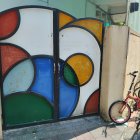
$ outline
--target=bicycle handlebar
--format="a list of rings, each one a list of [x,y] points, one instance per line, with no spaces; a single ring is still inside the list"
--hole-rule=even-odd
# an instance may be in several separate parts
[[[137,76],[134,74],[138,73],[138,71],[134,71],[134,72],[128,74],[128,75]]]
[[[139,73],[138,72],[138,71],[134,71],[133,74]]]

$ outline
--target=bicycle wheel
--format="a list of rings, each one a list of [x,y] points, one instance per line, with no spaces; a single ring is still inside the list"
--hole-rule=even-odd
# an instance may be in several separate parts
[[[140,87],[136,88],[133,93],[133,94],[140,98]]]
[[[131,114],[131,110],[128,104],[124,101],[117,101],[113,103],[112,103],[109,109],[109,116],[112,121],[118,124],[122,124],[126,122],[130,119]]]
[[[140,99],[140,89],[139,87],[138,96]]]

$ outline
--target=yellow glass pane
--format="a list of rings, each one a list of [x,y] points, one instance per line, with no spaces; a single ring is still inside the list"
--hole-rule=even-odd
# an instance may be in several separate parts
[[[84,19],[77,21],[71,24],[74,25],[81,26],[92,32],[97,38],[100,44],[102,44],[102,36],[103,26],[102,22],[98,21],[99,20],[89,19]]]
[[[93,72],[93,64],[90,58],[82,54],[76,54],[78,55],[74,55],[67,60],[67,63],[72,67],[76,74],[78,78],[80,86],[81,85],[82,85],[86,83],[92,76]]]
[[[61,12],[60,14],[59,12],[59,29],[70,22],[74,20],[74,18],[68,15]]]

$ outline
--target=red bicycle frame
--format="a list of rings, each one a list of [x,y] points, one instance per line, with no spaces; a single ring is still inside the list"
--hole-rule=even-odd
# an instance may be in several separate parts
[[[127,103],[128,99],[131,99],[135,101],[137,106],[136,105],[137,109],[140,109],[140,98],[138,97],[131,96],[130,93],[129,93],[124,101]]]

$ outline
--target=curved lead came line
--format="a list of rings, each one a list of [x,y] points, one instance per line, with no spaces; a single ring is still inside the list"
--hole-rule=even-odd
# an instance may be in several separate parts
[[[31,92],[31,89],[34,84],[35,84],[36,78],[36,66],[34,61],[33,60],[33,59],[38,58],[47,58],[45,57],[52,59],[53,59],[53,57],[48,55],[33,55],[35,56],[31,56],[30,58],[33,64],[34,70],[34,77],[32,83],[28,89],[29,90],[26,90]]]
[[[6,46],[10,47],[14,47],[14,48],[18,49],[27,55],[27,57],[22,59],[18,61],[8,68],[4,75],[2,76],[5,77],[6,76],[9,71],[10,71],[13,66],[14,66],[19,62],[25,59],[30,58],[30,55],[26,50],[19,46],[14,44],[8,43],[0,43],[0,49],[2,49],[2,47],[6,47]],[[2,58],[1,59],[2,61]],[[1,63],[2,63],[2,62],[1,61]]]
[[[35,62],[31,59],[33,58],[30,59],[33,65],[34,71],[34,76],[32,82],[30,86],[27,90],[28,91],[32,90],[31,89],[31,88],[35,82],[36,78],[36,69]]]
[[[58,10],[60,14],[61,13],[62,13],[68,16],[69,16],[75,20],[76,20],[76,18],[70,14],[64,11]]]
[[[65,35],[65,31],[67,32],[67,31],[69,31],[70,29],[73,29],[74,30],[74,29],[77,29],[78,30],[77,26],[76,28],[70,28],[70,29],[66,29],[66,30],[62,31],[62,35],[64,31],[64,35]],[[94,90],[90,88],[91,89],[90,91],[92,91],[88,93],[88,98],[95,90]],[[83,106],[82,108],[83,108],[83,109],[80,109],[81,110],[80,112],[82,112],[83,114],[84,104],[82,105]],[[100,53],[99,46],[95,48],[98,50],[98,52]],[[96,42],[96,45],[100,45],[97,42],[95,38],[93,38],[95,41]],[[84,97],[84,92],[81,91],[81,93],[83,93],[83,95],[82,95]],[[86,103],[87,98],[86,100],[84,99],[84,103]],[[85,30],[83,30],[85,32],[88,34],[88,32],[85,31]],[[76,110],[79,112],[76,107]],[[89,34],[91,36],[92,39],[92,37],[91,34]],[[92,81],[94,81],[92,77]],[[100,65],[100,62],[98,63]],[[94,48],[94,46],[92,48]],[[89,87],[88,85],[87,87]],[[81,29],[82,32],[82,29]],[[65,58],[66,58],[66,55]],[[79,107],[79,104],[78,104]],[[72,54],[74,54],[72,53]],[[79,29],[80,30],[80,29]],[[79,47],[80,48],[80,47]],[[78,51],[78,50],[77,50]],[[71,53],[70,53],[71,54]],[[93,60],[94,60],[94,59]],[[86,88],[87,89],[87,88]],[[77,115],[77,114],[76,115]]]
[[[34,69],[34,66],[32,60],[30,58],[26,58],[24,59],[20,61],[19,61],[12,66],[7,72],[7,74],[6,72],[2,80],[3,83],[1,84],[4,84],[4,81],[8,74],[17,66],[21,63],[25,61],[30,60],[32,64],[32,65]],[[35,75],[35,71],[34,74],[33,79],[31,83],[32,85]],[[28,87],[27,91],[29,89]],[[11,94],[11,93],[10,92],[10,94]],[[8,95],[9,95],[9,94],[8,93]]]
[[[83,114],[86,115],[86,107],[88,103],[88,102],[90,99],[95,93],[101,91],[98,89],[96,90],[91,94],[87,100],[86,104],[85,105]],[[88,114],[92,114],[94,113],[90,113]],[[100,95],[100,93],[98,94]],[[100,97],[101,96],[99,96],[99,97]]]
[[[61,28],[59,29],[60,31],[64,29],[65,28],[66,28],[72,24],[76,22],[78,22],[84,20],[92,20],[97,21],[101,23],[102,23],[102,28],[104,24],[104,22],[102,20],[94,18],[88,17],[84,18],[80,18],[78,19],[74,18],[76,19],[72,21],[65,25]],[[80,25],[79,24],[79,26],[80,26]]]
[[[9,11],[14,10],[26,9],[31,8],[37,8],[49,10],[56,11],[58,11],[59,14],[60,12],[65,14],[75,19],[77,19],[75,17],[68,13],[64,11],[60,10],[56,8],[54,8],[43,6],[32,5],[28,5],[26,6],[20,6],[8,9],[1,12],[0,13],[1,14],[2,14]]]
[[[135,84],[134,89],[135,92],[135,89],[138,89],[136,88],[139,83],[140,85],[140,81],[139,81]]]
[[[67,116],[66,117],[60,117],[60,112],[59,112],[59,118],[61,120],[65,118],[70,118],[74,111],[77,106],[79,100],[79,97],[80,97],[80,87],[79,86],[76,87],[76,86],[72,86],[65,81],[63,77],[63,74],[61,74],[59,75],[62,81],[64,81],[67,85],[75,88],[77,88],[77,93],[76,93],[77,95],[76,103],[74,105],[73,109],[71,110],[70,114]],[[60,64],[65,63],[65,61],[61,59],[59,59],[59,62]],[[61,68],[62,68],[62,67]],[[60,70],[61,71],[61,70]],[[61,94],[61,93],[60,93]],[[59,95],[60,96],[60,95]],[[60,98],[60,97],[59,97]],[[60,99],[59,100],[60,100]],[[60,111],[60,110],[59,111]]]
[[[39,99],[40,103],[42,103],[44,108],[44,104],[46,105],[46,104],[50,105],[48,106],[51,107],[51,111],[49,114],[48,114],[48,110],[45,110],[45,112],[49,115],[50,115],[51,112],[51,116],[51,118],[50,119],[53,120],[54,108],[50,103],[50,102],[43,97],[35,93],[32,93],[34,92],[27,94],[29,93],[23,92],[18,92],[14,93],[5,97],[4,100],[5,102],[8,101],[7,98],[9,99],[9,97],[13,96],[18,98],[18,99],[22,100],[21,96],[22,97],[26,97],[22,99],[25,99],[26,102],[28,102],[28,104],[26,104],[26,108],[28,108],[28,105],[30,101],[28,100],[28,96],[36,100],[33,100],[34,101],[36,101],[36,104],[34,104],[38,107],[39,107],[37,103]],[[39,122],[37,123],[41,122],[39,121],[44,122],[44,119],[47,117],[46,114],[41,117],[36,121],[36,117],[31,120],[29,118],[29,122],[28,119],[28,115],[27,113],[27,117],[24,118],[24,115],[22,119],[24,119],[22,120],[21,121],[23,122],[16,121],[16,124],[15,121],[14,119],[11,120],[14,120],[14,124],[13,125],[12,123],[8,125],[12,125],[10,126],[17,124],[15,125],[21,125],[25,123],[25,121],[23,121],[23,120],[27,120],[27,123],[25,124],[29,123],[33,123],[37,122],[35,123]],[[22,110],[23,111],[25,111],[24,114],[25,112],[26,114],[26,109],[22,107],[22,103],[21,103],[16,100],[19,104]],[[23,113],[23,112],[19,111],[21,112],[16,112],[17,113],[16,116],[17,116],[17,118],[19,113]],[[12,110],[12,115],[13,117],[15,113]],[[33,106],[29,109],[32,109],[34,110],[36,108],[33,108]],[[34,115],[36,115],[36,113],[39,114],[36,112],[34,112],[33,110]],[[5,106],[6,104],[5,108],[8,109],[6,103]],[[4,112],[8,114],[6,116],[10,114],[8,112]],[[8,118],[10,117],[6,117],[7,121],[9,120]],[[32,115],[32,113],[30,114],[30,111],[33,111],[31,110],[29,111],[29,114]],[[11,102],[6,102],[9,103],[11,104]],[[40,111],[43,113],[43,110]],[[46,120],[47,122],[48,120],[48,119]],[[14,99],[13,97],[12,100]],[[16,105],[15,103],[14,106]],[[32,100],[31,98],[31,102]],[[11,101],[11,98],[10,99]]]
[[[76,25],[68,25],[70,26],[66,26],[66,27],[61,29],[60,31],[64,30],[68,28],[79,28],[84,30],[91,34],[95,39],[96,40],[100,50],[101,53],[102,51],[102,46],[96,36],[90,31],[84,27],[83,27]]]
[[[15,67],[22,62],[23,62],[29,59],[30,58],[25,58],[19,61],[13,65],[12,64],[12,68],[11,66],[4,75],[3,77],[3,81],[4,81],[6,77],[10,72],[10,71],[14,69],[14,67]]]
[[[32,59],[34,62],[36,70],[36,75],[34,81],[31,86],[29,90],[33,92],[39,93],[52,102],[54,101],[53,90],[53,59],[50,57],[43,56],[41,57],[35,56],[37,57],[32,58]],[[47,84],[49,83],[50,85]]]
[[[72,57],[76,55],[83,55],[86,56],[90,61],[92,65],[92,69],[93,70],[91,75],[90,78],[85,83],[82,84],[81,85],[79,84],[80,87],[86,85],[91,79],[94,73],[94,64],[93,62],[89,56],[83,53],[75,53],[71,55],[65,60],[66,63],[68,61],[68,59],[70,59]],[[73,69],[73,68],[72,68]],[[76,74],[76,73],[75,73]],[[76,75],[77,76],[77,75]],[[77,78],[78,78],[78,77]],[[78,80],[79,81],[79,80]]]
[[[54,104],[50,103],[49,100],[48,100],[43,96],[37,93],[29,91],[22,91],[20,92],[15,92],[5,96],[4,99],[4,100],[10,96],[15,95],[26,94],[33,94],[44,99],[45,100],[53,107],[51,108],[54,108]],[[28,93],[28,92],[29,92],[30,93]]]
[[[14,47],[23,51],[24,53],[25,51],[25,55],[26,53],[28,57],[32,56],[23,48],[15,44],[3,42],[0,42],[0,47],[3,46],[9,46]]]
[[[65,109],[64,111],[64,107],[63,109],[62,107],[63,110],[61,110],[61,115],[60,117],[60,112],[59,113],[59,118],[61,119],[65,118],[69,118],[74,111],[78,103],[80,94],[79,91],[80,93],[80,88],[75,87],[73,87],[77,89],[76,90],[74,93],[76,94],[76,101],[75,99],[75,95],[74,97],[73,101],[72,99],[73,103],[72,106],[70,106],[69,112],[66,113],[68,114],[63,114],[63,112],[68,110]],[[63,104],[64,106],[64,102],[67,102],[62,100],[61,99],[61,103],[59,104],[59,111],[60,111],[60,108]],[[60,97],[64,97],[62,95],[66,92],[64,91],[62,92],[60,92],[59,102],[60,102]],[[61,78],[62,82],[66,83],[65,82],[61,76]],[[68,97],[67,100],[70,100]],[[69,106],[66,107],[69,108]],[[71,94],[70,92],[69,94]],[[72,95],[71,97],[73,97]],[[70,101],[69,102],[70,104]],[[61,104],[61,106],[60,105]]]
[[[71,66],[65,61],[64,62],[62,70],[62,76],[66,83],[71,86],[79,87],[80,86],[78,78],[75,72]],[[68,65],[76,78],[77,84],[78,85],[74,85],[67,81],[64,75],[64,70],[66,65]]]
[[[71,117],[77,106],[80,98],[80,87],[78,87],[78,91],[77,95],[78,93],[77,101],[75,105],[75,106],[70,114],[67,118]]]

